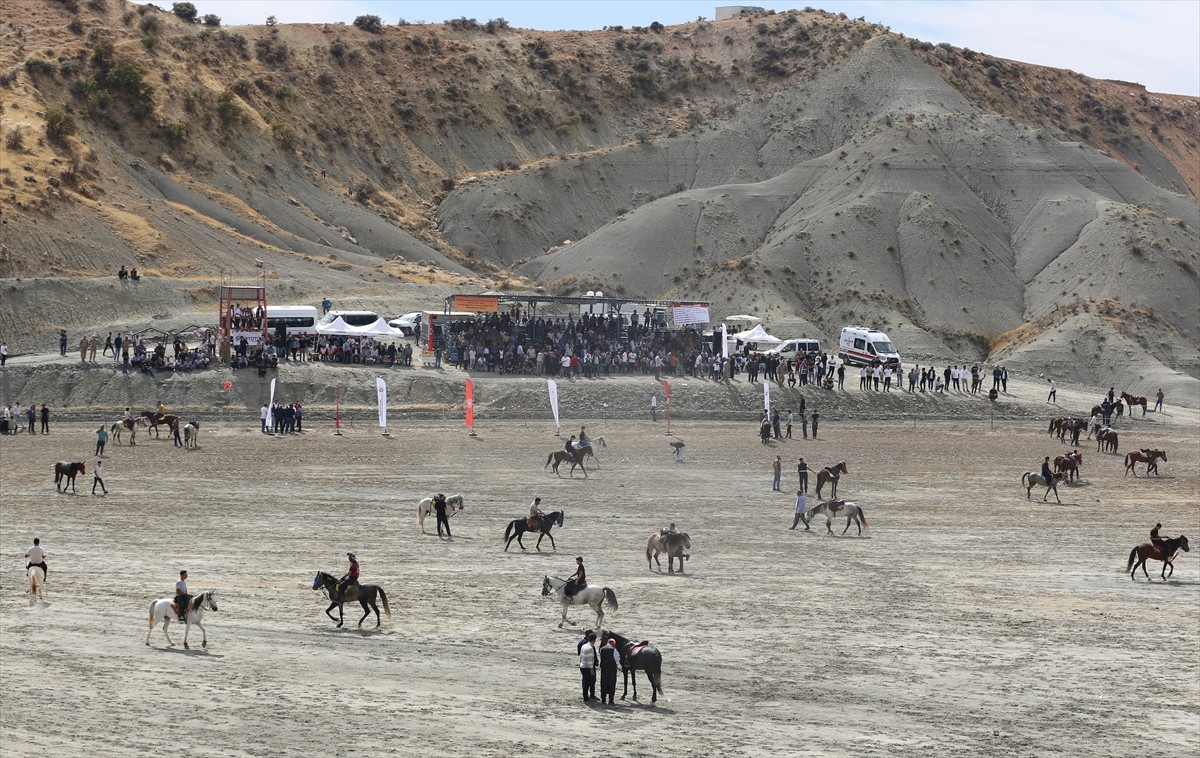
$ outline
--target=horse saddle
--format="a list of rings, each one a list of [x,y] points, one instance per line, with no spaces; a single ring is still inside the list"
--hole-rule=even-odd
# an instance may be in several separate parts
[[[828,505],[828,510],[832,512],[836,512],[845,509],[845,500],[838,500],[836,501],[830,501]]]
[[[540,524],[539,520],[535,517],[531,517],[527,519],[527,526],[531,529],[535,529],[539,528]]]
[[[632,645],[625,655],[632,656],[641,651],[649,642],[644,640],[639,642]]]

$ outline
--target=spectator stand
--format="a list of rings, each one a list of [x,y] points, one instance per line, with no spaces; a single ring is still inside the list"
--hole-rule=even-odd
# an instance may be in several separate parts
[[[228,276],[219,290],[219,338],[225,340],[236,349],[244,337],[249,346],[254,347],[263,344],[267,337],[267,320],[265,316],[267,303],[265,275],[259,275],[255,286],[234,285]]]

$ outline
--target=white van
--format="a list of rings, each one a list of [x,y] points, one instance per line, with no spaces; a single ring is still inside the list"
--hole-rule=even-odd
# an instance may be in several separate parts
[[[368,326],[375,323],[381,316],[371,311],[342,311],[332,310],[325,314],[319,323],[323,325],[332,323],[340,316],[347,325],[352,326]]]
[[[868,365],[877,360],[886,364],[899,364],[902,358],[886,333],[857,325],[850,325],[842,329],[839,341],[839,357],[848,365]]]
[[[801,338],[799,339],[788,339],[774,348],[765,352],[766,355],[777,355],[785,360],[789,360],[814,354],[819,354],[821,350],[820,340]]]
[[[269,333],[276,334],[283,328],[287,334],[298,333],[315,333],[318,319],[318,310],[315,306],[293,305],[268,305],[266,309],[267,315],[267,325]]]

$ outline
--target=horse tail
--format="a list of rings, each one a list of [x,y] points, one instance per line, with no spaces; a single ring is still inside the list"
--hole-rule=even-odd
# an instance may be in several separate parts
[[[614,611],[618,609],[617,597],[611,588],[605,587],[603,589],[606,602],[607,602],[609,607]]]
[[[1113,446],[1113,451],[1115,454],[1118,450],[1119,442],[1119,438],[1114,433]]]
[[[859,516],[861,520],[864,531],[869,531],[869,527],[865,513],[861,507],[859,507]]]
[[[1027,472],[1022,475],[1021,482],[1021,486],[1031,487],[1032,485],[1026,483],[1031,476],[1031,472]]]
[[[506,541],[509,539],[512,532],[517,522],[518,521],[514,520],[509,523],[505,531],[504,538]]]
[[[149,608],[148,617],[148,626],[154,626],[154,612],[157,601],[152,601]]]
[[[549,467],[550,463],[553,458],[554,454],[552,451],[548,456],[544,469],[548,467]]]
[[[1127,453],[1124,460],[1126,470],[1130,468],[1130,460],[1132,457],[1132,453]]]
[[[386,594],[382,587],[377,586],[377,590],[380,596],[384,609],[386,616],[391,620],[391,613]]]
[[[1135,546],[1131,551],[1127,563],[1126,572],[1131,571],[1137,557],[1138,547]]]

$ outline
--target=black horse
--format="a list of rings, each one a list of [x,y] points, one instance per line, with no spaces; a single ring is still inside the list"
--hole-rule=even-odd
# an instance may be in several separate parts
[[[332,602],[325,612],[333,621],[333,617],[330,611],[336,606],[339,611],[337,627],[342,627],[344,620],[342,607],[344,602],[358,601],[362,607],[364,614],[358,623],[359,628],[373,610],[377,619],[376,627],[380,626],[381,621],[376,599],[377,595],[382,602],[387,618],[392,618],[386,594],[382,588],[376,585],[362,585],[352,584],[347,587],[342,601],[336,600],[338,589],[339,580],[332,575],[325,572],[318,572],[314,579],[312,590],[324,589]]]
[[[634,642],[614,632],[601,630],[601,639],[614,638],[620,651],[624,678],[622,700],[626,698],[630,675],[633,679],[633,699],[637,701],[636,682],[636,670],[643,670],[652,687],[652,703],[657,702],[657,694],[663,694],[661,682],[662,656],[657,648],[644,641]]]
[[[540,551],[540,543],[544,537],[550,537],[553,548],[556,552],[554,539],[550,532],[554,525],[562,526],[564,519],[564,514],[561,510],[538,516],[536,520],[540,523],[536,529],[541,532],[536,547]],[[535,529],[529,526],[527,518],[519,518],[511,521],[506,529],[504,537],[506,541],[504,550],[507,551],[514,537],[523,551],[525,549],[520,536],[524,533]]]
[[[55,464],[55,477],[56,491],[62,491],[68,483],[73,492],[77,492],[75,488],[75,482],[77,474],[86,473],[84,462],[59,462]]]

